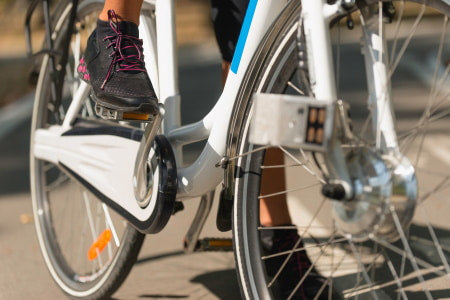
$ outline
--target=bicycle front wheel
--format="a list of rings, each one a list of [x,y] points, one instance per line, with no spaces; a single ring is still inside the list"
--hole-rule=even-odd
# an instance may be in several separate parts
[[[121,217],[110,209],[66,172],[57,165],[33,157],[33,133],[40,128],[47,128],[53,125],[61,125],[72,98],[80,83],[76,69],[89,35],[96,26],[98,15],[103,6],[103,2],[96,0],[79,1],[76,20],[68,49],[66,65],[61,65],[61,56],[55,56],[54,63],[56,68],[52,69],[50,56],[45,56],[42,63],[37,89],[32,122],[30,171],[33,208],[38,238],[44,259],[51,276],[60,288],[71,298],[84,299],[104,299],[116,291],[126,278],[136,260],[145,236],[132,227]],[[56,50],[63,51],[64,40],[67,35],[67,24],[71,9],[71,1],[67,1],[55,15],[52,39]],[[65,69],[61,92],[61,104],[55,103],[52,93],[52,83],[61,69]],[[95,119],[94,103],[88,96],[79,112],[78,119]]]
[[[385,28],[388,53],[389,87],[396,119],[396,130],[401,152],[412,164],[417,180],[418,194],[415,206],[407,212],[413,215],[410,226],[401,226],[400,222],[394,222],[398,212],[368,205],[360,210],[348,210],[349,219],[337,218],[336,205],[321,195],[320,188],[326,178],[326,167],[319,153],[306,153],[300,149],[267,149],[249,143],[248,136],[252,113],[252,94],[257,92],[297,94],[310,92],[308,72],[297,70],[298,62],[297,35],[301,1],[292,1],[267,35],[247,75],[249,84],[241,89],[245,99],[239,103],[235,128],[239,128],[236,150],[236,176],[234,190],[233,233],[238,277],[245,299],[334,299],[338,297],[356,299],[430,299],[450,296],[450,248],[448,215],[450,204],[448,200],[450,137],[449,95],[450,45],[449,26],[450,6],[447,1],[428,0],[409,1],[369,1],[374,8],[392,9],[390,3],[394,3],[395,13],[379,17]],[[339,98],[350,104],[354,134],[364,141],[364,148],[376,151],[376,136],[371,132],[372,116],[367,106],[368,88],[364,80],[365,66],[360,44],[362,30],[365,24],[358,21],[360,11],[353,12],[355,30],[349,31],[345,22],[334,22],[332,31]],[[274,198],[285,194],[293,223],[280,226],[261,226],[260,199]],[[397,237],[367,234],[364,238],[350,232],[370,231],[364,222],[372,214],[392,220]],[[262,192],[262,173],[274,169],[284,169],[286,187],[268,194]],[[266,236],[269,231],[272,237],[286,241],[278,251],[268,250]],[[268,164],[266,159],[268,151],[277,151],[285,158],[274,164]],[[355,145],[343,145],[343,153],[351,154]],[[356,214],[362,214],[361,222],[354,222]],[[292,238],[292,231],[298,232],[298,237]]]

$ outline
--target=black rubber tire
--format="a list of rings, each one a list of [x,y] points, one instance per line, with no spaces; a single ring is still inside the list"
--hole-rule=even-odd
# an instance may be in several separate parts
[[[62,241],[57,233],[58,229],[54,222],[57,217],[52,210],[49,192],[46,192],[46,185],[51,179],[47,178],[44,169],[48,164],[35,158],[33,154],[33,148],[31,148],[30,161],[30,173],[34,216],[38,239],[46,265],[53,279],[61,289],[65,293],[71,298],[78,299],[105,299],[114,293],[122,284],[136,261],[145,236],[127,223],[123,229],[119,238],[121,244],[112,255],[106,266],[101,268],[101,273],[90,278],[87,274],[77,274],[68,262],[72,259],[61,248]],[[44,56],[37,86],[35,103],[33,113],[31,133],[31,145],[33,145],[34,131],[56,123],[55,118],[51,118],[47,108],[49,96],[49,87],[50,77],[48,56]],[[55,16],[52,18],[55,32],[54,37],[54,44],[56,49],[60,49],[61,41],[66,34],[64,25],[67,21],[72,1],[65,2],[56,9]],[[98,0],[87,0],[79,2],[77,20],[93,11],[97,11],[103,7],[103,2]],[[58,176],[65,171],[56,167],[54,174],[49,176]],[[67,180],[70,184],[78,185],[69,175]],[[69,60],[70,66],[73,70],[75,62]],[[67,108],[67,103],[63,103],[63,107]],[[72,221],[68,217],[66,223]],[[76,195],[70,195],[73,199]],[[99,199],[93,199],[99,203]],[[118,217],[118,223],[122,223]],[[83,235],[82,230],[78,234]]]
[[[235,177],[233,213],[232,219],[233,241],[237,275],[241,290],[241,294],[244,299],[270,299],[274,296],[266,287],[265,269],[260,260],[261,252],[259,235],[257,229],[259,222],[259,201],[255,201],[260,193],[261,166],[264,159],[265,151],[258,151],[250,155],[246,155],[238,159]],[[241,118],[235,128],[240,128],[240,139],[237,145],[237,154],[253,150],[254,145],[247,142],[247,131],[251,104],[250,96],[256,92],[262,92],[283,93],[286,87],[286,83],[296,70],[297,62],[297,52],[292,50],[287,56],[285,50],[295,44],[297,30],[288,34],[289,30],[297,26],[300,9],[299,1],[291,1],[278,19],[277,19],[261,44],[251,64],[245,80],[246,85],[240,91],[241,97],[246,98],[237,109]],[[263,75],[272,73],[281,74],[274,82],[270,83],[270,79],[265,82],[261,82]],[[284,71],[280,73],[275,71],[281,63]],[[275,52],[285,46],[278,57],[274,57]]]
[[[284,93],[286,86],[286,82],[293,74],[298,64],[295,44],[297,31],[291,29],[298,26],[298,18],[300,11],[300,1],[291,1],[280,17],[272,24],[272,29],[263,40],[255,56],[243,81],[237,104],[234,110],[235,119],[234,130],[237,131],[236,156],[240,156],[236,163],[235,172],[233,214],[232,219],[233,241],[237,275],[243,299],[277,299],[279,296],[271,292],[267,287],[267,277],[265,267],[261,259],[261,244],[257,228],[259,224],[259,204],[261,173],[261,165],[263,164],[265,152],[261,151],[245,154],[254,150],[256,146],[248,142],[249,117],[252,105],[251,96],[257,92]],[[409,2],[426,4],[450,15],[450,5],[441,0],[413,0]],[[279,58],[273,58],[280,47]],[[379,0],[368,0],[374,3]],[[280,72],[277,68],[284,69]],[[271,76],[264,77],[267,73]],[[266,81],[262,82],[263,77]]]

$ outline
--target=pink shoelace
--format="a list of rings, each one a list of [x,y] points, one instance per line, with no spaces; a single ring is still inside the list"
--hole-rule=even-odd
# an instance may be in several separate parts
[[[108,48],[113,47],[113,51],[110,55],[112,60],[105,78],[101,87],[103,89],[110,78],[113,72],[126,71],[139,71],[146,72],[143,59],[143,53],[142,40],[132,36],[123,34],[119,28],[119,21],[117,16],[113,10],[108,10],[108,19],[110,27],[115,33],[115,35],[106,36],[103,40],[111,40],[107,47]],[[135,49],[131,51],[128,49]],[[114,68],[118,65],[117,69]]]

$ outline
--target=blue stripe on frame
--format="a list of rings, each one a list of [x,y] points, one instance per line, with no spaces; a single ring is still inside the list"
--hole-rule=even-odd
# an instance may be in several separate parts
[[[241,30],[232,61],[231,66],[231,71],[236,74],[238,70],[242,56],[243,50],[245,46],[249,31],[253,18],[258,0],[250,0]]]

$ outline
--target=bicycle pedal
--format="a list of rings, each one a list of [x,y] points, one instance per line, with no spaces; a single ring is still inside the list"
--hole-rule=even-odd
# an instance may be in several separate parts
[[[335,105],[324,102],[311,97],[276,94],[267,94],[261,93],[254,95],[254,106],[253,117],[250,126],[250,135],[249,139],[251,143],[260,145],[281,146],[298,149],[320,152],[326,151],[328,141],[333,133],[333,129],[335,112]]]
[[[98,104],[96,104],[95,107],[95,111],[98,116],[105,120],[126,121],[127,121],[153,122],[155,116],[151,114],[140,113],[134,112],[124,112],[108,108]]]
[[[199,240],[194,251],[196,252],[217,251],[221,251],[225,252],[232,251],[233,249],[232,244],[232,240],[228,238],[205,238]]]

